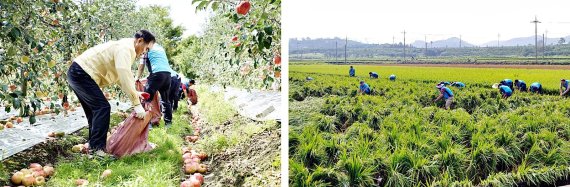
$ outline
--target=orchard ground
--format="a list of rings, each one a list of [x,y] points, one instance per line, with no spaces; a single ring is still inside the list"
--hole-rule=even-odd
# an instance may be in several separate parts
[[[0,167],[0,184],[9,185],[10,176],[14,171],[26,167],[31,163],[52,164],[55,168],[55,176],[48,178],[47,186],[75,186],[75,179],[85,179],[89,181],[89,185],[118,186],[179,186],[181,181],[186,178],[182,168],[183,164],[181,148],[186,147],[206,152],[209,158],[202,162],[208,166],[208,171],[205,175],[205,186],[223,186],[229,184],[245,186],[279,186],[279,157],[279,130],[280,126],[276,121],[256,122],[237,115],[237,111],[228,103],[224,101],[222,95],[209,92],[205,86],[197,89],[201,102],[196,106],[201,114],[190,114],[184,101],[180,103],[179,110],[175,113],[172,128],[165,129],[162,124],[149,132],[149,141],[157,144],[157,148],[147,153],[137,154],[118,159],[105,158],[101,159],[90,159],[83,155],[71,152],[71,147],[79,143],[85,143],[88,132],[85,128],[72,135],[67,135],[63,138],[47,143],[38,144],[30,149],[6,159]],[[200,139],[195,143],[184,142],[184,137],[193,133],[192,115],[198,115],[203,117],[199,122],[202,129]],[[111,126],[115,126],[125,118],[113,113],[111,120]],[[112,169],[112,175],[104,179],[100,178],[102,172],[107,169]]]

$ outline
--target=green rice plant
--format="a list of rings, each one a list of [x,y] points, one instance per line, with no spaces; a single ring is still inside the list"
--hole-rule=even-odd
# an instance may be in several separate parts
[[[357,186],[361,187],[368,186],[374,186],[375,184],[374,175],[374,171],[376,168],[364,162],[362,157],[355,155],[357,154],[352,154],[348,155],[345,151],[345,153],[341,154],[339,162],[340,169],[344,172],[346,176],[341,183],[346,186]]]
[[[421,71],[417,67],[359,66],[355,67],[376,70],[381,74],[396,73],[403,78],[393,82],[386,79],[368,79],[365,74],[360,77],[348,77],[342,66],[324,65],[293,67],[290,73],[290,93],[302,93],[305,97],[301,103],[292,98],[290,105],[300,109],[290,113],[297,125],[290,133],[297,135],[289,140],[296,149],[291,151],[292,158],[313,172],[319,167],[339,170],[338,183],[327,180],[307,184],[323,184],[335,186],[357,186],[352,179],[358,179],[359,174],[348,174],[344,169],[349,158],[356,154],[361,164],[375,168],[371,174],[367,175],[374,180],[367,185],[388,186],[538,186],[561,184],[568,180],[567,169],[570,164],[570,102],[556,94],[559,77],[568,72],[541,70],[521,74],[519,70],[473,69],[450,68],[446,71],[435,70],[429,73]],[[504,78],[521,78],[528,82],[541,81],[548,90],[544,95],[517,92],[509,99],[502,99],[497,90],[489,87]],[[432,103],[439,92],[433,87],[441,80],[461,81],[469,85],[462,89],[451,87],[455,95],[452,110],[442,110],[443,102]],[[356,95],[360,80],[365,80],[374,91],[371,95]],[[300,107],[315,99],[323,102],[316,107]],[[331,176],[324,170],[318,172],[325,178]],[[314,77],[312,81],[305,81],[307,76]],[[322,140],[315,140],[317,135]],[[366,73],[369,70],[356,72]]]

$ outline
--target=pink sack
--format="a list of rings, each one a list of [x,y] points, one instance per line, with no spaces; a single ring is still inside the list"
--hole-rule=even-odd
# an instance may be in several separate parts
[[[151,103],[143,107],[147,110],[147,115],[142,119],[136,118],[134,111],[120,124],[108,140],[106,148],[107,152],[117,157],[121,157],[143,152],[147,152],[153,149],[150,142],[148,142],[149,123],[153,120],[160,120],[160,110],[158,102],[158,95],[155,93],[155,97]],[[141,91],[143,87],[141,83],[137,82],[137,90]]]

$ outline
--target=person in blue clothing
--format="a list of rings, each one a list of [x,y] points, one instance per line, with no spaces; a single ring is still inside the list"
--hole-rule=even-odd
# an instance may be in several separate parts
[[[306,81],[310,81],[315,80],[311,77],[306,77]]]
[[[389,80],[394,81],[396,80],[396,75],[393,74],[389,76]]]
[[[503,99],[506,99],[511,96],[513,92],[512,91],[509,86],[502,84],[500,84],[498,88],[501,94]]]
[[[447,88],[444,84],[439,84],[435,87],[439,90],[440,93],[438,97],[433,101],[434,103],[443,98],[445,101],[445,109],[448,110],[449,110],[453,101],[454,95],[451,89]]]
[[[565,79],[561,79],[560,94],[560,96],[562,96],[566,95],[569,91],[570,90],[569,83],[570,81]]]
[[[505,79],[500,82],[502,86],[503,85],[508,86],[511,90],[515,90],[514,89],[513,81],[510,79]]]
[[[164,120],[167,127],[172,123],[172,107],[170,101],[170,95],[171,79],[172,77],[171,72],[173,72],[168,62],[168,59],[165,51],[163,47],[157,43],[153,43],[149,46],[149,50],[141,60],[138,69],[137,80],[141,78],[144,70],[144,66],[146,66],[149,72],[147,79],[147,84],[144,91],[150,94],[150,98],[145,102],[150,103],[154,97],[157,91],[160,93],[160,97],[164,108]]]
[[[370,79],[371,78],[377,78],[375,79],[379,78],[379,75],[375,72],[369,72]]]
[[[451,85],[451,83],[447,81],[442,81],[438,84],[443,84],[445,86]]]
[[[516,79],[515,81],[515,85],[518,90],[522,92],[526,92],[527,91],[527,87],[526,83],[522,80],[520,80]]]
[[[349,72],[349,76],[351,77],[355,77],[355,68],[354,70],[353,66],[350,66]]]
[[[451,82],[451,86],[454,86],[458,88],[464,88],[465,86],[465,84],[461,82]]]
[[[359,94],[368,94],[368,96],[371,92],[371,90],[368,84],[367,85],[364,81],[360,81],[359,92]]]
[[[535,82],[531,84],[529,90],[532,93],[536,93],[541,94],[542,92],[542,85],[540,83],[536,82]]]

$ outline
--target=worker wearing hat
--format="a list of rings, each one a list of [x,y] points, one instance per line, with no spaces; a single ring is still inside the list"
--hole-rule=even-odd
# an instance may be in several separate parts
[[[451,86],[454,86],[458,88],[464,88],[465,86],[465,84],[461,82],[451,82]]]
[[[368,96],[371,92],[371,90],[368,84],[367,85],[364,81],[360,81],[359,92],[361,94],[368,94]]]
[[[369,72],[370,79],[371,78],[373,78],[378,79],[379,77],[378,73],[374,72]]]
[[[514,85],[512,80],[510,79],[505,79],[500,82],[502,86],[503,85],[508,86],[511,90],[512,92],[514,89]]]
[[[532,92],[533,93],[537,93],[541,94],[542,92],[542,86],[539,82],[535,82],[531,84],[529,89],[531,93]]]
[[[444,84],[439,84],[435,87],[439,90],[440,94],[439,95],[433,102],[437,102],[439,100],[443,98],[445,99],[445,109],[448,110],[449,110],[453,101],[454,95],[451,89],[447,88]]]
[[[511,96],[513,92],[511,88],[509,86],[505,85],[502,83],[501,83],[498,88],[501,94],[503,99],[506,99]]]
[[[350,66],[349,72],[349,76],[352,77],[356,76],[355,75],[355,69],[352,67],[354,66]]]
[[[516,79],[515,81],[515,85],[518,90],[522,92],[526,92],[527,91],[527,87],[526,83],[522,80],[520,80]]]

